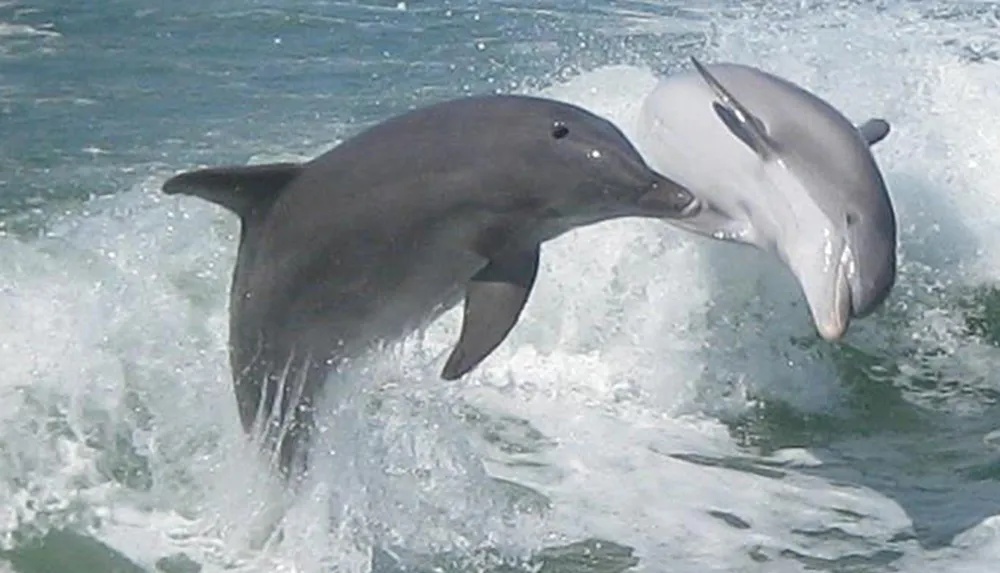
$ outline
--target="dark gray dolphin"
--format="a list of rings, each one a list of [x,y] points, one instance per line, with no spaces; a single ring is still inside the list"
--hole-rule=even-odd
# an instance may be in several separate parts
[[[227,208],[241,218],[241,235],[230,295],[230,359],[241,423],[248,432],[265,432],[285,473],[305,449],[298,447],[311,423],[311,408],[330,369],[383,343],[397,340],[421,328],[466,297],[460,336],[440,375],[451,381],[469,372],[498,346],[516,323],[531,290],[538,269],[540,244],[577,227],[624,216],[677,219],[696,215],[701,203],[685,189],[653,171],[615,125],[579,107],[541,98],[522,96],[477,96],[436,104],[396,117],[359,134],[309,162],[207,168],[180,174],[164,182],[164,193],[195,195]]]
[[[869,315],[883,303],[895,284],[897,236],[895,213],[886,186],[870,148],[887,136],[891,128],[885,120],[872,119],[857,127],[828,102],[791,82],[752,67],[725,63],[703,65],[693,58],[694,69],[663,78],[642,104],[636,143],[653,168],[697,194],[703,207],[697,216],[676,222],[677,227],[719,239],[753,245],[777,256],[795,276],[805,296],[819,334],[826,340],[837,340],[845,334],[851,319]]]

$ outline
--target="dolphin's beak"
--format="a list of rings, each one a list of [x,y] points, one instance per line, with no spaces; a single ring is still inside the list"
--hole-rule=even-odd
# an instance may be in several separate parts
[[[685,207],[681,210],[680,218],[689,218],[694,216],[700,213],[703,207],[703,203],[696,197],[692,197],[692,201]]]
[[[849,248],[845,250],[832,269],[818,269],[814,261],[809,261],[803,265],[801,260],[799,265],[790,265],[802,289],[809,307],[816,328],[820,336],[827,341],[834,342],[842,339],[849,327],[852,316],[852,301],[851,288],[848,278],[848,270],[851,263]]]
[[[844,316],[836,314],[832,314],[822,317],[818,317],[814,315],[814,319],[818,333],[824,340],[832,342],[840,340],[846,332],[849,324],[849,316]]]
[[[638,198],[638,206],[645,211],[652,212],[667,218],[680,219],[691,217],[697,214],[702,209],[702,202],[697,198],[686,188],[664,177],[658,177],[650,185],[647,191]]]

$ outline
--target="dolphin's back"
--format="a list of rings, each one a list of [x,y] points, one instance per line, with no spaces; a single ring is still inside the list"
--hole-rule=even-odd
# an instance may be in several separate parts
[[[824,165],[824,170],[809,170],[814,177],[826,178],[835,177],[835,181],[824,181],[823,188],[837,188],[843,196],[833,199],[839,203],[845,199],[858,204],[858,210],[885,215],[892,212],[881,173],[876,164],[868,143],[853,123],[838,110],[816,95],[782,78],[757,69],[737,64],[716,64],[709,67],[714,75],[761,120],[784,156],[796,160],[801,166]],[[815,198],[821,205],[830,197],[824,195]],[[693,72],[688,79],[695,82],[702,81]]]

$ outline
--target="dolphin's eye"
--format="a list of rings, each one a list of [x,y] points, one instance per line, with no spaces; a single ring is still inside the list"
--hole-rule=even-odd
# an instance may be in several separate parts
[[[851,226],[855,224],[857,222],[858,218],[856,214],[850,212],[846,214],[846,222],[847,226]]]
[[[561,122],[554,122],[552,130],[552,137],[556,139],[561,139],[565,137],[569,134],[569,129]]]

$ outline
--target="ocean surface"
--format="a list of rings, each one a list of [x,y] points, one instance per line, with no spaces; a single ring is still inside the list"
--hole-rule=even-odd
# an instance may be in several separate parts
[[[485,0],[336,1],[328,0],[17,0],[0,2],[0,573],[485,571],[500,572],[994,572],[1000,559],[1000,161],[1000,3],[979,1]],[[238,231],[234,217],[200,200],[159,194],[166,177],[195,166],[310,158],[377,121],[417,106],[465,94],[496,92],[540,94],[584,105],[634,133],[638,106],[660,75],[686,67],[690,56],[759,66],[818,92],[856,121],[884,116],[894,130],[875,150],[900,219],[900,277],[891,298],[876,315],[855,324],[841,345],[819,341],[792,276],[771,258],[746,248],[701,239],[655,221],[620,220],[574,231],[545,246],[539,279],[519,325],[498,351],[467,379],[443,383],[437,374],[460,324],[457,308],[426,330],[338,376],[325,406],[316,469],[297,497],[271,483],[238,425],[226,354],[228,288]]]

